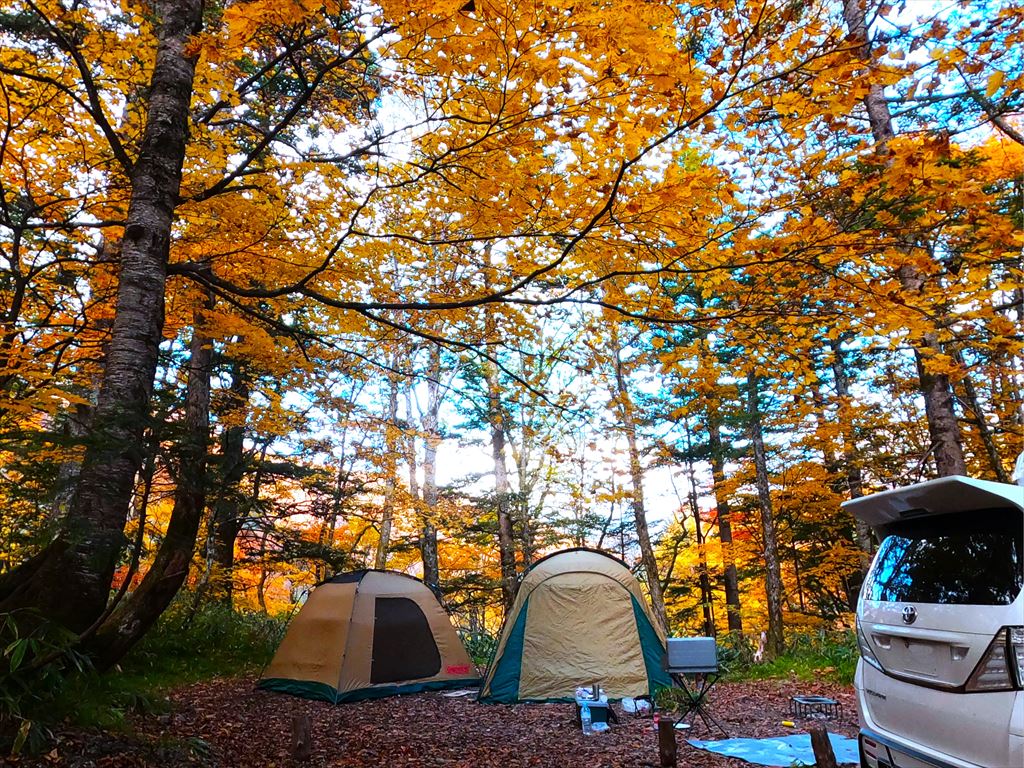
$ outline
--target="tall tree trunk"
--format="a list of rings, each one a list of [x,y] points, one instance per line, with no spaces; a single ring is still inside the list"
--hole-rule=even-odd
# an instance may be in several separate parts
[[[708,561],[705,543],[705,535],[702,529],[698,500],[692,442],[692,438],[688,420],[684,420],[684,424],[687,444],[687,471],[689,483],[688,501],[694,521],[698,553],[699,573],[699,580],[705,636],[713,636],[717,635],[714,617],[714,597],[710,579]]]
[[[326,520],[322,521],[318,543],[326,549],[333,549],[335,545],[335,536],[338,520],[342,516],[350,479],[351,469],[347,464],[346,453],[343,447],[335,477],[334,487],[329,510],[326,516]],[[326,565],[322,564],[317,568],[322,568],[323,578],[327,578]],[[365,529],[360,534],[353,546],[353,551],[364,533]],[[345,445],[345,430],[342,430],[341,445]]]
[[[428,401],[423,420],[425,439],[423,497],[424,505],[420,537],[420,548],[424,574],[424,582],[433,589],[437,590],[440,582],[438,552],[437,529],[435,523],[438,513],[438,504],[439,498],[436,477],[436,460],[437,448],[441,441],[439,430],[439,414],[441,403],[440,380],[441,371],[440,348],[435,345],[431,347],[427,392]]]
[[[717,512],[719,537],[721,543],[724,569],[723,582],[726,600],[727,617],[729,632],[743,633],[738,576],[733,548],[730,507],[725,489],[725,459],[721,435],[721,417],[716,405],[711,405],[708,415],[709,449]]]
[[[939,476],[966,475],[967,471],[954,404],[954,399],[949,377],[946,373],[937,374],[929,371],[927,364],[929,359],[942,354],[942,347],[936,333],[926,333],[915,345],[915,355],[936,466]],[[923,278],[917,277],[910,281],[901,280],[905,287],[923,284]]]
[[[841,340],[835,339],[830,342],[832,353],[831,365],[836,388],[838,403],[838,416],[843,443],[843,461],[848,492],[851,499],[859,498],[864,495],[863,477],[856,447],[856,436],[851,409],[852,403],[844,353]],[[869,526],[863,521],[854,519],[854,527],[856,539],[861,554],[859,559],[862,575],[866,575],[874,552],[874,540]]]
[[[397,422],[398,404],[398,383],[392,375],[389,380],[388,408],[385,421],[385,455],[384,460],[385,482],[381,520],[377,550],[375,554],[375,568],[382,570],[386,569],[391,533],[397,484],[397,457],[399,450],[399,431]],[[394,367],[397,356],[391,359]]]
[[[269,614],[266,602],[266,583],[269,576],[266,561],[267,545],[269,534],[269,530],[264,530],[261,536],[259,554],[258,552],[259,566],[259,578],[257,582],[257,603],[260,609],[263,614]]]
[[[947,374],[931,372],[928,368],[928,360],[942,354],[942,345],[936,332],[926,332],[913,341],[921,392],[923,396],[932,448],[939,476],[966,474],[966,467],[955,410],[951,384]],[[866,0],[843,0],[843,13],[849,34],[848,39],[857,46],[857,54],[868,71],[869,89],[864,101],[873,137],[877,145],[884,151],[895,136],[891,113],[882,85],[872,81],[870,73],[875,60],[867,24]],[[914,263],[907,263],[898,268],[898,277],[905,293],[919,293],[924,286],[925,276]]]
[[[540,499],[535,502],[530,501],[535,487],[535,480],[530,478],[529,463],[529,454],[524,450],[520,451],[516,464],[516,475],[519,479],[519,493],[515,495],[515,504],[509,503],[509,513],[512,518],[512,526],[515,530],[515,521],[519,521],[519,552],[522,556],[522,567],[527,569],[534,560],[534,554],[537,548],[534,542],[534,516],[531,505],[536,503],[538,509],[544,508],[544,501],[548,494],[548,488],[542,489]],[[527,440],[524,434],[523,443]]]
[[[773,513],[767,467],[767,459],[763,436],[759,396],[759,384],[757,374],[750,372],[747,383],[749,428],[753,449],[757,489],[764,544],[766,593],[768,613],[767,648],[771,656],[778,656],[784,651],[784,637],[782,607],[783,599],[783,589],[777,537],[777,528]]]
[[[229,391],[229,401],[225,413],[232,423],[222,429],[219,479],[212,516],[212,555],[213,575],[212,580],[215,597],[231,606],[233,598],[233,576],[235,560],[235,543],[242,526],[243,504],[241,485],[246,469],[244,442],[250,392],[248,378],[241,363],[236,361],[231,368],[232,381]]]
[[[186,579],[196,544],[197,536],[205,505],[207,456],[209,437],[210,384],[212,355],[212,341],[201,328],[206,319],[197,313],[190,349],[184,419],[173,505],[167,529],[153,562],[142,581],[128,599],[121,603],[99,629],[89,647],[98,667],[105,668],[112,666],[143,636],[168,606]],[[212,301],[207,300],[207,308],[212,308]]]
[[[863,494],[860,485],[861,474],[853,453],[855,446],[849,398],[842,395],[847,392],[842,365],[841,348],[837,350],[838,342],[832,342],[832,349],[838,353],[831,360],[836,377],[837,401],[837,417],[842,437],[842,445],[838,447],[830,437],[823,438],[820,443],[824,466],[830,480],[830,485],[839,493],[847,492],[853,499]],[[847,599],[847,610],[855,610],[858,592],[871,562],[871,535],[868,526],[851,515],[851,538],[858,546],[858,568],[840,576]],[[826,399],[820,388],[815,385],[810,385],[812,399],[815,406],[814,417],[820,432],[827,434],[830,416]],[[804,606],[800,574],[799,548],[796,541],[791,539],[791,545],[797,591],[802,611]],[[788,521],[792,531],[792,514]]]
[[[985,411],[966,365],[962,354],[958,349],[953,356],[956,361],[966,372],[961,382],[963,393],[962,399],[968,409],[973,416],[973,422],[976,427],[991,469],[997,481],[1005,483],[1010,483],[1009,475],[1004,468],[991,430],[988,424]]]
[[[76,458],[62,461],[58,469],[52,507],[55,520],[59,520],[65,516],[71,507],[80,471],[81,464]],[[79,443],[88,435],[93,409],[90,405],[76,404],[72,411],[68,413],[62,426],[63,438],[69,444]]]
[[[506,457],[506,433],[505,412],[503,407],[501,387],[496,364],[486,360],[485,373],[488,395],[487,420],[491,435],[491,451],[495,477],[495,506],[498,528],[499,559],[503,605],[506,611],[512,606],[517,589],[517,580],[515,556],[515,540]],[[484,315],[484,337],[490,342],[497,342],[499,337],[495,313],[489,310]],[[492,290],[492,249],[489,242],[482,251],[485,262],[484,283],[486,291]],[[520,490],[525,487],[522,482],[521,467],[520,472]],[[528,559],[528,548],[524,548],[524,554]]]
[[[807,609],[802,582],[800,564],[800,552],[797,540],[792,534],[794,528],[791,514],[786,514],[786,522],[790,531],[789,542],[789,547],[793,564],[794,585],[796,590],[799,609],[801,613],[806,613]],[[786,595],[788,605],[789,604],[789,595]]]
[[[258,554],[259,571],[260,575],[257,584],[257,601],[262,613],[268,614],[265,596],[265,589],[268,573],[266,558],[269,535],[272,527],[272,522],[267,520],[260,539],[260,548]],[[259,507],[264,467],[269,444],[264,442],[253,477],[251,496],[250,509]]]
[[[632,402],[627,386],[616,335],[613,341],[614,346],[615,388],[613,394],[627,441],[631,483],[632,485],[630,499],[642,561],[647,577],[648,586],[654,615],[662,630],[668,634],[668,625],[665,605],[659,570],[650,537],[646,516],[643,488],[643,474],[637,440],[637,429]]]
[[[408,471],[409,492],[415,514],[420,515],[421,494],[418,476],[418,460],[417,455],[416,432],[412,427],[416,422],[414,414],[412,393],[411,388],[405,390],[404,395],[406,410],[406,421],[410,428],[405,443],[405,452]]]
[[[164,294],[172,224],[178,196],[188,134],[189,109],[195,72],[196,54],[188,52],[189,41],[202,27],[202,0],[156,0],[148,7],[157,20],[157,46],[143,139],[131,173],[131,196],[120,250],[120,271],[116,309],[99,397],[76,491],[64,529],[41,558],[32,559],[24,570],[0,585],[0,611],[30,606],[73,630],[83,631],[104,612],[115,567],[125,542],[124,533],[135,478],[145,453],[143,434],[150,412],[150,401],[164,322]]]
[[[491,436],[491,449],[495,478],[495,503],[498,527],[499,554],[503,605],[506,611],[511,607],[515,597],[517,586],[514,533],[510,505],[510,492],[505,453],[505,427],[500,388],[496,368],[488,362],[486,372],[488,392],[488,420]]]

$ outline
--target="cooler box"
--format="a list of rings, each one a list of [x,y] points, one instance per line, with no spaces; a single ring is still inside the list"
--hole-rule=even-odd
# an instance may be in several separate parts
[[[613,713],[609,715],[610,709],[608,700],[594,700],[582,699],[577,697],[575,700],[576,706],[576,720],[577,724],[581,725],[581,715],[582,705],[586,704],[590,709],[592,723],[602,723],[617,722]]]

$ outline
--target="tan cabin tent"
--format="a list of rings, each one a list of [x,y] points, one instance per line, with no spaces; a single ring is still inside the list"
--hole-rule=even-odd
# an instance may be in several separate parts
[[[429,690],[477,685],[480,679],[449,617],[432,591],[419,579],[392,571],[361,570],[334,576],[316,587],[293,620],[277,652],[258,684],[262,688],[335,703]]]
[[[621,560],[597,550],[578,548],[554,553],[534,563],[524,575],[512,607],[505,619],[497,646],[479,694],[481,702],[551,701],[572,700],[576,687],[598,681],[610,699],[654,694],[658,688],[671,686],[671,679],[662,667],[666,640],[655,621],[637,580]]]

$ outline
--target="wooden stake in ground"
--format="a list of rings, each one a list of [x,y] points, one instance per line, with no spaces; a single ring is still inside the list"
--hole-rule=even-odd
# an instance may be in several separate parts
[[[828,735],[826,727],[820,723],[814,723],[809,726],[808,730],[810,735],[812,748],[815,758],[815,765],[819,768],[837,768],[837,762]]]
[[[677,749],[675,725],[674,721],[670,718],[663,718],[658,724],[659,755],[661,768],[675,768],[677,764]]]
[[[310,760],[312,748],[311,720],[309,714],[294,714],[292,717],[292,757],[295,762],[304,762]]]

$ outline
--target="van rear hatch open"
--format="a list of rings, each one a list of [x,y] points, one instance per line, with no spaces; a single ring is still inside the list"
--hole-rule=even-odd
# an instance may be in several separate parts
[[[883,670],[924,684],[951,688],[963,686],[1001,627],[1021,622],[1021,617],[1007,613],[1024,586],[1022,571],[1024,522],[1020,511],[1009,506],[915,518],[889,524],[874,565],[862,589],[861,625]]]
[[[1019,646],[1024,630],[1014,630],[1024,623],[1024,488],[960,477],[949,477],[848,502],[843,506],[875,529],[882,542],[861,592],[858,610],[858,638],[864,659],[876,670],[865,674],[866,704],[872,721],[889,732],[974,763],[982,752],[996,765],[1005,752],[1016,696],[1024,674],[1024,646]]]

